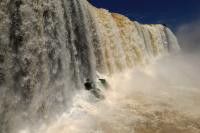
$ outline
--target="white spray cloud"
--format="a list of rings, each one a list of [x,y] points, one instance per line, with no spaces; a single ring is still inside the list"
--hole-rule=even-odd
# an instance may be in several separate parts
[[[165,132],[188,133],[188,132],[193,133],[200,132],[200,88],[199,76],[200,74],[200,65],[198,52],[190,52],[199,49],[199,43],[200,29],[198,25],[200,21],[183,25],[178,28],[177,34],[183,50],[188,52],[183,52],[163,58],[147,66],[135,68],[132,70],[113,75],[109,80],[111,87],[110,89],[105,91],[106,100],[95,103],[91,103],[86,100],[88,95],[86,92],[80,93],[78,97],[73,100],[75,105],[70,112],[65,114],[59,119],[43,127],[37,132],[46,133],[103,133],[154,133],[156,132],[161,133]],[[29,133],[25,129],[23,133]]]
[[[195,21],[194,21],[190,23],[182,24],[184,25],[179,26],[176,32],[176,34],[179,40],[181,46],[184,51],[195,51],[200,50],[200,19]]]

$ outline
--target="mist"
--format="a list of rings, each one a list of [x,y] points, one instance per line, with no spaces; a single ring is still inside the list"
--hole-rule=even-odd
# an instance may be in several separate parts
[[[182,49],[178,52],[160,58],[147,65],[134,67],[133,69],[114,74],[114,75],[105,77],[110,86],[109,89],[103,91],[106,99],[98,101],[90,93],[83,90],[74,97],[72,108],[68,110],[60,117],[56,120],[48,123],[35,130],[37,133],[64,133],[68,132],[73,133],[156,133],[195,133],[200,132],[200,77],[199,79],[200,72],[199,35],[200,28],[198,26],[200,20],[192,23],[183,25],[179,27],[176,33],[178,37],[180,45]],[[21,131],[20,133],[30,133],[28,128]]]
[[[182,48],[182,51],[188,52],[189,53],[194,52],[198,52],[200,49],[200,29],[199,24],[200,26],[200,20],[196,20],[190,23],[183,24],[177,28],[176,33],[176,35]]]
[[[106,77],[111,87],[107,90],[104,90],[105,100],[94,102],[93,96],[86,92],[79,93],[74,99],[72,109],[67,112],[59,119],[42,127],[38,132],[53,133],[55,132],[60,133],[70,132],[71,133],[142,133],[169,133],[196,133],[200,131],[200,84],[199,80],[200,70],[200,64],[196,55],[190,54],[183,54],[183,52],[179,52],[162,58],[146,66],[139,66],[131,70],[115,74],[110,77]]]
[[[191,52],[197,50],[192,47],[197,46],[192,39],[191,42],[192,46],[188,46],[190,39],[185,37],[187,41],[184,46],[184,50],[161,58],[148,65],[135,67],[134,69],[118,73],[106,78],[110,85],[109,90],[104,90],[105,100],[94,102],[92,95],[86,92],[79,93],[74,99],[72,109],[67,112],[59,119],[44,126],[37,132],[54,133],[54,132],[61,133],[69,132],[72,133],[144,133],[169,133],[195,133],[200,132],[200,81],[199,83],[200,67],[199,56],[198,52]]]

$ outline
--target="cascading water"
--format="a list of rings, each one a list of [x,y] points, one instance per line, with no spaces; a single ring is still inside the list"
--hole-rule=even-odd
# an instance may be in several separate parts
[[[98,74],[112,74],[126,69],[135,67],[141,64],[146,64],[154,58],[164,55],[179,48],[176,38],[168,28],[162,25],[142,25],[136,22],[132,22],[127,18],[118,14],[113,14],[103,9],[98,9],[89,4],[86,0],[39,0],[35,1],[17,0],[1,0],[0,3],[0,133],[15,133],[17,129],[37,121],[40,123],[53,119],[55,115],[63,112],[72,105],[74,95],[84,87],[84,82],[88,79],[92,82],[96,83]]]

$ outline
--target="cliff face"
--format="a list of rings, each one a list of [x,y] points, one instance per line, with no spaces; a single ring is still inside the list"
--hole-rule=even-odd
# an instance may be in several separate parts
[[[83,84],[86,79],[89,79],[95,83],[96,77],[96,72],[111,74],[115,72],[123,70],[127,68],[131,68],[138,64],[144,64],[150,61],[152,58],[167,54],[169,51],[178,49],[178,45],[175,37],[169,29],[161,25],[142,25],[136,22],[132,22],[127,18],[118,14],[112,14],[103,9],[98,9],[92,6],[85,0],[39,0],[35,1],[17,0],[1,0],[0,3],[0,119],[0,132],[4,133],[15,132],[15,127],[20,127],[20,121],[36,119],[41,116],[45,116],[45,120],[52,112],[57,113],[67,108],[70,104],[74,92],[78,89],[83,88]]]

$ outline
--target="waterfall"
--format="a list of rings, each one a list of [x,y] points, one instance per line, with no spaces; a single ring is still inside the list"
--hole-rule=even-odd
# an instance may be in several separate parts
[[[39,119],[47,119],[54,114],[58,114],[70,106],[71,100],[76,92],[84,87],[84,81],[89,78],[92,82],[96,82],[96,73],[106,74],[110,74],[130,68],[140,64],[144,65],[156,57],[164,55],[171,51],[176,51],[179,47],[175,36],[168,28],[162,25],[143,25],[129,19],[119,14],[111,13],[104,9],[98,9],[89,4],[87,0],[39,0],[35,1],[17,0],[1,0],[0,5],[0,133],[14,133],[17,127],[23,126],[19,123],[24,123],[33,122]]]
[[[177,51],[179,48],[179,46],[176,38],[170,29],[163,25],[142,25],[135,21],[130,20],[126,17],[116,13],[111,13],[104,9],[98,9],[94,7],[90,7],[92,15],[94,16],[95,23],[100,43],[100,52],[96,56],[97,70],[103,73],[112,73],[124,70],[124,69],[131,68],[139,64],[144,64],[148,63],[151,59],[165,55],[173,51]]]

